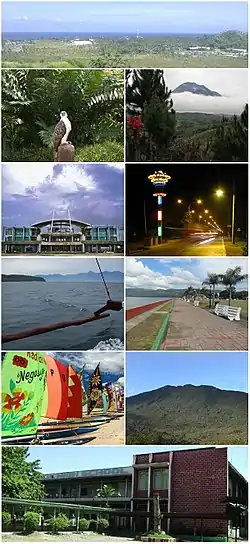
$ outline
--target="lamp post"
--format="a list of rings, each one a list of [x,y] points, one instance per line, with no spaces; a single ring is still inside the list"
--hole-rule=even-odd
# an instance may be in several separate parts
[[[236,199],[235,192],[235,180],[233,180],[232,195],[231,214],[231,240],[234,245],[235,243],[235,203]],[[220,198],[224,196],[224,191],[220,189],[217,189],[215,195]]]
[[[161,171],[157,171],[153,174],[148,176],[149,181],[153,184],[153,186],[156,190],[152,196],[157,197],[157,214],[158,226],[157,230],[158,238],[158,242],[161,243],[163,234],[162,223],[162,208],[163,198],[166,197],[166,193],[164,191],[165,186],[172,177]]]

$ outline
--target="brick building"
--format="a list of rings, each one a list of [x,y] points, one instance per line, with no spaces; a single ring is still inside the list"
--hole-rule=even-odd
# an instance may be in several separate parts
[[[229,463],[228,458],[227,448],[210,447],[185,450],[178,450],[146,454],[134,455],[132,467],[125,467],[121,468],[46,475],[44,479],[47,497],[61,501],[87,504],[103,504],[103,499],[96,496],[97,490],[105,483],[113,486],[118,491],[119,496],[110,498],[108,503],[117,509],[123,509],[125,516],[120,516],[118,525],[122,526],[126,525],[136,532],[144,532],[152,528],[153,518],[153,495],[157,492],[160,496],[160,506],[162,517],[162,529],[173,534],[195,534],[222,535],[233,534],[232,511],[240,504],[246,507],[248,495],[248,484],[244,477]],[[238,534],[246,536],[247,521],[246,512],[240,518]]]

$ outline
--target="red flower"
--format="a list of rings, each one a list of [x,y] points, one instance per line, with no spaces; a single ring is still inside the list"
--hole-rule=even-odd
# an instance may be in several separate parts
[[[130,128],[135,131],[139,132],[142,129],[143,125],[142,121],[140,116],[128,116],[127,118],[127,122]]]

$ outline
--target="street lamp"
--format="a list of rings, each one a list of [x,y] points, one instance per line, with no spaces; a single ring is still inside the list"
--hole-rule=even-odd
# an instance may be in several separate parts
[[[208,214],[209,212],[206,208],[204,211],[205,214]]]
[[[178,204],[182,204],[183,200],[182,202],[182,199],[178,199],[177,202]]]
[[[231,240],[234,245],[235,243],[235,181],[233,181],[232,198],[232,205],[231,224]],[[219,196],[219,198],[224,196],[224,191],[221,189],[217,189],[215,193],[218,198]]]
[[[158,222],[158,240],[161,244],[162,238],[162,203],[163,199],[166,195],[167,194],[163,191],[166,185],[171,178],[172,177],[168,175],[162,171],[155,171],[155,173],[151,175],[148,176],[149,181],[151,182],[156,190],[156,192],[152,195],[157,198],[158,210],[157,214]]]

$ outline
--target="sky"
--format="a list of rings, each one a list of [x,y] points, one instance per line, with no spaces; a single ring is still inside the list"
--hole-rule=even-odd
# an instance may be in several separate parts
[[[54,210],[54,218],[68,218],[68,209],[72,219],[79,220],[92,224],[103,225],[117,225],[122,226],[124,222],[124,163],[94,164],[75,164],[71,165],[47,163],[2,164],[2,226],[27,226],[40,221],[50,219]]]
[[[236,266],[242,266],[242,273],[247,273],[247,259],[243,258],[218,257],[216,258],[177,258],[173,259],[165,258],[149,258],[139,259],[128,257],[126,260],[126,286],[145,289],[167,289],[171,288],[182,289],[191,286],[195,288],[200,288],[202,283],[206,278],[208,273],[223,273],[229,268],[233,268]],[[247,289],[247,279],[237,285],[236,289],[240,290]]]
[[[141,353],[129,352],[126,357],[126,396],[128,397],[136,395],[140,393],[160,388],[166,385],[179,386],[190,384],[197,386],[202,385],[210,385],[222,389],[247,392],[248,388],[248,358],[247,353],[226,353],[222,352],[216,353],[177,353],[159,353],[145,352]]]
[[[212,163],[206,164],[152,164],[131,164],[126,166],[126,201],[127,231],[128,241],[134,241],[134,231],[138,235],[145,235],[145,222],[144,213],[146,209],[147,229],[155,229],[157,225],[157,201],[153,196],[154,190],[147,176],[161,169],[171,177],[166,187],[166,196],[163,200],[163,224],[184,228],[181,222],[189,204],[197,211],[201,212],[206,207],[217,223],[224,230],[226,226],[231,224],[231,209],[233,181],[235,181],[236,194],[235,207],[235,227],[245,230],[247,226],[248,176],[247,164],[216,164]],[[223,190],[223,197],[219,198],[215,194],[217,189]],[[195,203],[197,199],[202,199],[202,204],[197,206]],[[177,204],[177,199],[182,199],[182,205]],[[137,214],[133,213],[136,208]]]
[[[121,1],[111,2],[48,2],[45,10],[43,2],[14,2],[7,0],[2,4],[3,32],[83,32],[87,33],[96,32],[106,32],[149,33],[214,33],[229,30],[247,31],[247,2],[213,2],[211,8],[211,2],[137,2],[125,2]]]
[[[9,257],[5,258],[2,258],[2,274],[22,274],[35,275],[60,274],[64,275],[82,273],[86,273],[90,271],[98,272],[98,267],[94,258],[82,257],[74,257],[74,260],[70,257],[45,257],[36,259],[27,257],[24,258],[20,257],[16,258]],[[99,262],[103,272],[108,271],[118,271],[123,272],[124,267],[123,258],[103,258],[99,258]],[[73,260],[75,264],[71,264]]]
[[[83,470],[122,467],[127,467],[132,465],[134,454],[172,451],[184,449],[198,449],[194,446],[135,446],[102,447],[84,446],[76,446],[72,447],[64,446],[53,447],[35,446],[29,448],[30,455],[29,461],[40,459],[41,463],[41,468],[44,473],[55,473]],[[244,446],[232,446],[228,448],[228,459],[245,478],[248,478],[248,448]]]
[[[171,95],[174,103],[174,107],[177,112],[202,112],[218,114],[240,114],[248,100],[248,69],[237,69],[237,76],[234,69],[226,69],[221,70],[217,68],[213,69],[204,68],[194,69],[185,68],[183,69],[174,69],[164,70],[165,81],[169,89],[173,90],[181,84],[187,82],[193,82],[200,85],[204,85],[211,90],[219,93],[221,97],[195,95],[191,93],[175,93]]]
[[[76,369],[80,369],[84,367],[84,373],[88,373],[93,372],[96,367],[99,362],[100,364],[100,369],[101,373],[109,373],[118,374],[123,376],[124,372],[124,352],[118,352],[117,353],[111,352],[102,352],[98,353],[94,352],[67,352],[48,352],[48,354],[52,356],[61,362],[66,364],[70,364]]]

